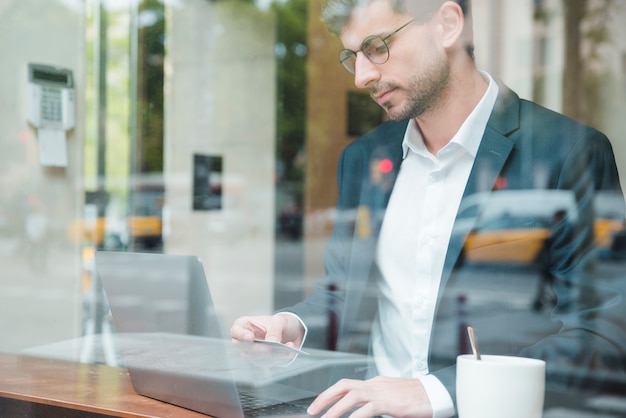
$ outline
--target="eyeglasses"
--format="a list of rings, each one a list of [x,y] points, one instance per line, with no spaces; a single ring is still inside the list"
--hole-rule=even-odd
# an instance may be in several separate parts
[[[384,37],[377,35],[373,35],[365,38],[361,45],[361,49],[357,51],[353,51],[349,49],[344,49],[339,52],[339,60],[346,70],[353,74],[355,73],[355,69],[357,54],[358,52],[362,52],[369,61],[378,65],[386,63],[389,58],[389,48],[386,41],[415,20],[413,19],[408,22],[388,35]]]

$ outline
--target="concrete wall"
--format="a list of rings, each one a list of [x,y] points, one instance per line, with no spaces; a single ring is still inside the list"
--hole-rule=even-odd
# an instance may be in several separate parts
[[[83,194],[81,182],[83,167],[84,105],[85,13],[82,2],[72,2],[28,0],[8,0],[0,2],[0,55],[3,61],[0,70],[0,183],[0,297],[0,351],[11,351],[79,335],[82,308],[80,283],[81,263],[80,249],[67,239],[67,226],[82,215]],[[38,63],[68,68],[73,71],[76,95],[76,127],[66,135],[68,165],[64,168],[40,166],[38,131],[27,123],[26,103],[27,63]],[[30,212],[39,208],[47,226],[40,248],[45,261],[37,265],[37,250],[27,236],[26,223]]]
[[[165,107],[166,111],[165,170],[167,213],[166,253],[195,254],[203,260],[214,299],[227,327],[238,315],[270,313],[273,307],[275,135],[275,97],[274,24],[271,16],[243,3],[188,0],[182,8],[175,5],[168,8]],[[197,154],[222,156],[223,160],[223,201],[221,210],[197,211],[192,210],[192,157]]]

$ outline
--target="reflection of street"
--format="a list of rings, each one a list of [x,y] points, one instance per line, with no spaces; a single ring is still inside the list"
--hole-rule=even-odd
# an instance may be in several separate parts
[[[275,279],[274,300],[275,308],[279,309],[283,307],[292,305],[300,301],[304,298],[305,294],[303,274],[304,274],[304,244],[299,240],[281,240],[276,242],[275,261]]]
[[[510,269],[502,270],[497,266],[487,266],[480,265],[470,268],[465,268],[462,274],[472,286],[458,289],[458,293],[443,302],[440,309],[444,309],[450,320],[451,332],[445,333],[450,339],[448,346],[452,349],[447,353],[437,353],[437,355],[450,356],[456,355],[457,339],[457,332],[452,332],[458,323],[457,310],[458,296],[464,295],[471,316],[464,318],[468,323],[473,326],[483,342],[494,340],[502,337],[501,329],[492,325],[495,321],[500,320],[492,315],[494,308],[506,304],[509,311],[521,321],[525,318],[536,318],[536,315],[550,317],[550,311],[535,312],[532,307],[538,273],[535,269],[520,267],[516,272]],[[603,291],[610,288],[622,295],[626,294],[626,262],[607,261],[598,263],[598,280],[596,288],[600,290],[601,296],[609,296]],[[491,276],[499,280],[506,281],[504,285],[508,294],[515,293],[515,298],[502,299],[503,292],[493,285],[493,281],[485,278]],[[531,335],[518,335],[521,342],[528,339]]]
[[[548,312],[538,313],[531,311],[538,275],[536,270],[530,267],[520,267],[516,270],[508,269],[504,270],[496,265],[477,265],[472,267],[467,266],[462,270],[458,281],[472,285],[465,287],[456,286],[456,293],[450,295],[440,303],[439,314],[448,319],[441,324],[448,329],[443,333],[439,333],[446,340],[437,342],[439,347],[448,347],[446,352],[432,353],[435,358],[444,360],[456,357],[463,348],[469,348],[465,340],[467,336],[466,332],[460,332],[459,328],[469,324],[476,330],[481,346],[489,347],[498,346],[498,340],[510,337],[502,334],[502,329],[511,329],[515,322],[523,323],[528,318],[540,315],[549,316]],[[509,312],[507,320],[512,322],[504,328],[498,322],[505,318],[493,316],[493,311],[501,311],[503,307]],[[516,334],[520,342],[528,341],[529,335]],[[502,283],[502,287],[497,286],[498,282]],[[504,345],[510,341],[503,341]],[[519,327],[525,329],[529,327]]]
[[[482,265],[464,269],[463,274],[473,286],[459,289],[458,293],[441,304],[449,319],[445,325],[449,330],[445,334],[449,340],[445,345],[449,350],[443,353],[434,353],[435,357],[451,358],[456,356],[463,342],[458,340],[463,334],[458,329],[464,323],[474,327],[482,346],[520,346],[549,330],[551,312],[547,309],[539,312],[532,310],[532,304],[539,275],[537,271],[521,267],[515,273],[508,269],[504,272],[495,265],[487,266]],[[573,390],[565,391],[561,388],[553,385],[548,388],[549,394],[546,400],[546,412],[543,417],[557,418],[586,417],[609,417],[626,416],[626,400],[623,396],[626,391],[626,381],[622,376],[602,370],[592,377],[602,384],[606,393],[601,397]],[[598,263],[598,280],[596,288],[605,301],[614,296],[610,291],[616,292],[618,298],[626,293],[626,262],[609,261]],[[516,293],[517,297],[505,301],[492,280],[484,279],[490,275],[506,282],[507,292]],[[459,318],[458,299],[460,295],[465,296],[467,306],[462,310],[467,315]],[[553,365],[553,370],[564,374],[576,372],[566,365]],[[504,303],[509,311],[505,318],[494,316],[492,312],[500,310]],[[528,323],[547,324],[541,329],[528,329]],[[545,317],[546,321],[536,321],[538,316]],[[611,331],[599,330],[603,334],[611,335]],[[518,333],[519,329],[526,329],[526,334]],[[553,325],[553,331],[558,331],[557,326]],[[507,324],[509,328],[503,328],[503,322]],[[509,330],[503,333],[503,329]]]

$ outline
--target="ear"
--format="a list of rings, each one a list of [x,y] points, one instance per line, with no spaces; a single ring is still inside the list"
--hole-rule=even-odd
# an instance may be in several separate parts
[[[442,46],[447,49],[453,48],[456,44],[460,44],[461,38],[465,24],[465,20],[463,12],[459,4],[454,1],[446,1],[441,6],[438,11],[440,25],[442,38]]]

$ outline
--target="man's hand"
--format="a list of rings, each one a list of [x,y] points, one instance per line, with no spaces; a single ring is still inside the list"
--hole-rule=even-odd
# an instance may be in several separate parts
[[[395,417],[428,418],[432,417],[432,408],[425,391],[420,381],[416,379],[404,378],[395,378],[379,376],[365,381],[344,379],[338,382],[319,395],[309,407],[307,412],[312,415],[320,414],[324,409],[329,408],[324,415],[325,418],[336,418],[355,408],[349,418],[363,418],[386,414]]]
[[[304,336],[304,329],[301,323],[294,315],[281,313],[268,316],[241,317],[234,322],[230,330],[231,337],[235,340],[251,342],[255,339],[260,339],[278,342],[291,346],[299,348],[302,344]]]

